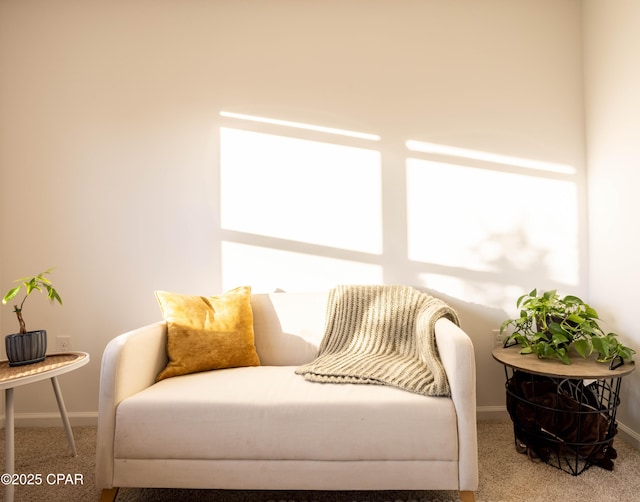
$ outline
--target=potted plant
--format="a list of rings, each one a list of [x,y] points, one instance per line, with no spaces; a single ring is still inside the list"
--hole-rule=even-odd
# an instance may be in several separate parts
[[[16,366],[34,363],[45,359],[47,344],[46,330],[27,331],[23,315],[23,308],[27,299],[34,291],[47,292],[47,297],[52,303],[56,301],[62,306],[62,299],[50,281],[44,275],[52,273],[53,267],[33,277],[26,277],[15,280],[19,285],[9,290],[1,300],[4,305],[17,296],[21,289],[25,287],[25,295],[20,303],[13,306],[19,323],[19,332],[5,337],[5,347],[10,366]]]
[[[560,297],[556,290],[547,291],[540,294],[535,289],[517,299],[517,305],[521,313],[518,318],[505,320],[500,327],[500,334],[513,327],[512,333],[504,339],[504,346],[514,345],[519,343],[522,347],[521,354],[535,353],[539,358],[556,358],[566,364],[571,364],[570,353],[572,347],[583,359],[596,352],[598,362],[607,362],[621,364],[624,359],[631,359],[635,351],[619,343],[614,332],[605,334],[598,324],[598,312],[579,298],[571,295]]]

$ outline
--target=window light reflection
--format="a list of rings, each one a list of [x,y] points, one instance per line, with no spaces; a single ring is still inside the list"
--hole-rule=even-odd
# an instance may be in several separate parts
[[[381,159],[379,151],[228,128],[221,128],[221,224],[224,229],[277,238],[375,254],[380,254],[382,249]]]
[[[378,141],[382,138],[378,135],[329,127],[278,119],[269,118],[230,112],[220,111],[220,116],[248,121],[268,124],[295,128],[344,136],[374,141]]]
[[[406,145],[409,150],[417,152],[436,154],[459,158],[484,161],[518,167],[562,174],[576,174],[575,168],[567,164],[562,164],[546,162],[537,160],[498,154],[493,153],[425,142],[413,140],[407,140]]]
[[[271,292],[277,289],[288,291],[320,291],[329,289],[343,283],[364,284],[379,284],[383,281],[382,267],[378,265],[362,263],[354,261],[319,256],[258,246],[242,244],[225,241],[222,245],[222,275],[223,289],[230,289],[240,284],[251,284],[254,292]]]
[[[414,261],[485,272],[504,274],[528,274],[568,284],[577,284],[579,271],[578,240],[577,186],[573,182],[435,162],[417,159],[407,159],[407,186],[408,244],[409,258]]]

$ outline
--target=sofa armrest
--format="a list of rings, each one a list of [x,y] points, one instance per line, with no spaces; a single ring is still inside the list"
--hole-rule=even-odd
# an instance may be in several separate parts
[[[459,476],[460,490],[476,491],[478,487],[478,463],[477,440],[476,403],[476,374],[474,349],[470,338],[462,329],[446,318],[441,318],[436,323],[435,330],[436,342],[441,360],[446,373],[451,391],[451,395],[456,411],[458,423],[459,451]]]
[[[113,476],[115,421],[117,405],[124,399],[152,385],[157,375],[167,365],[166,344],[166,322],[160,321],[123,334],[111,340],[104,351],[101,363],[98,416],[96,463],[96,483],[99,488],[111,488]]]

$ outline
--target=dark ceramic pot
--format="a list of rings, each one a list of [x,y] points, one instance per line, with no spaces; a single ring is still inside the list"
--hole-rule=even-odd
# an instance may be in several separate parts
[[[5,347],[10,366],[17,366],[35,363],[44,360],[47,347],[47,339],[46,330],[29,331],[25,334],[13,334],[5,336]]]

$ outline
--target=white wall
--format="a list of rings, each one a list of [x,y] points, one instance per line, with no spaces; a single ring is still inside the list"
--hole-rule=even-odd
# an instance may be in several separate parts
[[[636,0],[597,1],[587,0],[584,7],[586,107],[588,150],[589,209],[590,297],[594,305],[599,305],[600,316],[610,320],[609,329],[619,334],[623,341],[640,353],[640,335],[637,322],[636,289],[640,280],[636,260],[640,253],[637,216],[640,211],[638,192],[640,188],[640,144],[637,139],[640,135],[640,68],[637,63],[640,44],[640,3]],[[623,380],[623,392],[619,420],[634,431],[640,431],[640,373],[635,372]]]
[[[66,305],[51,308],[38,298],[25,312],[32,327],[47,326],[53,346],[57,335],[72,335],[72,348],[91,352],[91,365],[61,379],[69,411],[76,417],[96,412],[100,356],[106,343],[119,333],[160,318],[152,291],[159,289],[211,295],[226,286],[223,241],[246,244],[273,251],[299,253],[316,260],[335,259],[345,266],[335,281],[348,282],[364,262],[378,269],[384,282],[412,284],[438,292],[459,309],[465,329],[471,334],[477,351],[480,407],[487,410],[504,406],[503,372],[490,356],[492,333],[520,293],[533,287],[557,287],[586,295],[586,240],[581,33],[581,4],[578,0],[338,1],[213,2],[135,1],[98,2],[1,0],[0,4],[0,287],[8,289],[13,278],[56,266],[54,278]],[[382,137],[378,142],[332,139],[379,152],[381,185],[381,251],[370,253],[237,232],[220,226],[220,127],[245,127],[218,114],[223,110],[372,133]],[[574,191],[573,246],[557,246],[551,233],[531,236],[525,223],[491,226],[512,212],[513,194],[492,184],[498,173],[509,179],[556,182]],[[424,197],[408,208],[407,163],[438,171],[426,161],[452,158],[409,152],[404,143],[410,139],[571,166],[576,174],[550,174],[502,163],[468,160],[463,163],[489,175],[477,186],[464,177],[426,187]],[[17,411],[25,418],[56,412],[48,385],[20,389],[16,396]],[[432,237],[414,244],[409,258],[408,234],[429,233],[431,222],[450,221],[451,257],[440,248],[437,264],[428,257],[439,239]],[[262,267],[246,260],[247,282],[286,290],[290,277],[283,276],[281,284],[267,276],[278,265],[266,259]],[[516,198],[549,208],[549,192],[517,188]],[[559,265],[550,261],[556,253],[569,258],[570,280],[551,272]],[[260,129],[326,142],[328,135],[277,128]],[[9,307],[3,308],[0,326],[3,335],[16,330]],[[319,285],[301,270],[296,277],[311,290]],[[247,210],[260,213],[247,196]],[[427,203],[444,194],[436,206]]]

